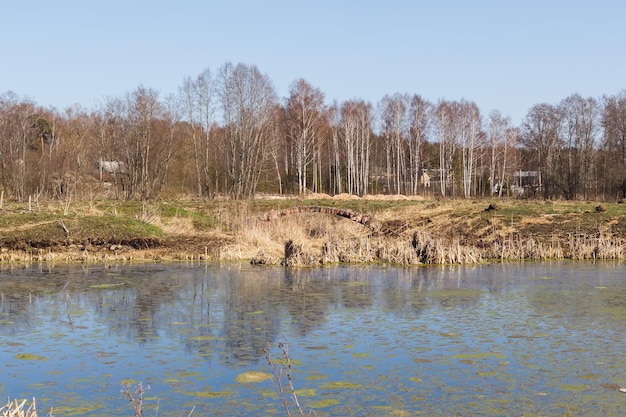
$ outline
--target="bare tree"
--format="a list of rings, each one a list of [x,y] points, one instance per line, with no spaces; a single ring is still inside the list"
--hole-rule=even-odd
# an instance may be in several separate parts
[[[361,100],[352,100],[343,103],[341,109],[342,131],[342,135],[345,152],[346,162],[347,187],[346,191],[350,194],[364,195],[368,193],[369,173],[370,142],[372,126],[372,105]]]
[[[156,168],[158,161],[153,161],[154,147],[156,140],[155,124],[163,114],[163,108],[158,99],[156,91],[141,86],[134,91],[127,95],[128,122],[130,126],[130,134],[123,137],[125,159],[130,177],[129,188],[127,196],[131,198],[136,191],[141,199],[151,198],[151,177],[153,164]]]
[[[607,188],[611,194],[615,193],[622,198],[626,197],[626,90],[623,90],[618,94],[604,98],[604,102],[602,110],[602,117],[603,135],[602,148],[604,152],[605,163],[603,164],[604,172],[604,178],[607,184]]]
[[[511,124],[511,119],[503,116],[498,110],[494,110],[489,114],[488,130],[487,135],[490,149],[489,168],[489,178],[490,194],[496,192],[501,196],[504,185],[504,177],[500,174],[506,170],[501,167],[506,164],[506,151],[508,150],[506,146],[506,132]]]
[[[410,97],[406,94],[397,93],[392,96],[387,95],[383,97],[380,103],[382,120],[382,134],[385,146],[386,164],[386,175],[387,191],[398,194],[405,192],[403,185],[406,183],[406,160],[405,151],[409,135],[409,117]]]
[[[437,130],[439,141],[439,159],[440,189],[442,197],[448,196],[450,187],[454,193],[453,183],[454,179],[454,162],[456,154],[458,130],[458,125],[457,121],[459,117],[460,109],[459,103],[455,102],[441,101],[438,105],[436,110]]]
[[[286,112],[287,132],[295,162],[295,168],[298,179],[298,191],[301,195],[308,189],[307,179],[309,165],[313,165],[312,177],[317,177],[322,141],[322,133],[325,123],[325,116],[324,96],[321,90],[313,87],[303,79],[298,79],[290,86],[290,95],[287,101]],[[314,187],[317,187],[317,181],[314,181]]]
[[[586,99],[575,93],[563,100],[560,105],[563,117],[563,124],[564,148],[560,155],[559,168],[559,177],[562,190],[566,199],[573,199],[581,197],[588,198],[592,189],[592,182],[594,170],[595,148],[600,126],[599,120],[600,114],[600,109],[596,100],[592,98]]]
[[[543,103],[534,106],[530,109],[522,124],[521,140],[524,147],[530,152],[531,160],[533,160],[541,176],[544,198],[549,198],[556,195],[555,190],[557,183],[557,164],[563,143],[561,138],[563,117],[561,109],[549,104]]]
[[[33,121],[32,117],[35,113],[35,106],[33,102],[27,99],[18,97],[14,92],[9,91],[0,96],[0,136],[2,140],[0,144],[0,164],[3,187],[17,199],[22,202],[26,196],[33,191],[27,187],[27,174],[31,163],[35,166],[36,162],[27,157],[32,146],[33,132]]]
[[[214,124],[215,104],[215,83],[208,67],[194,80],[188,77],[184,79],[183,83],[179,90],[183,111],[188,124],[188,132],[192,142],[197,191],[199,196],[210,196],[212,181],[211,177],[213,148],[211,133]]]
[[[68,107],[62,114],[50,115],[51,133],[52,138],[48,147],[48,165],[51,176],[50,181],[50,193],[53,197],[69,201],[79,197],[79,194],[85,191],[84,186],[90,182],[90,176],[94,168],[94,163],[97,159],[97,153],[94,148],[95,142],[92,135],[92,120],[85,109],[77,105],[72,107]]]
[[[329,156],[329,172],[331,187],[331,192],[334,194],[338,194],[343,192],[343,188],[341,163],[342,159],[341,155],[340,138],[342,128],[341,127],[341,115],[339,107],[336,100],[329,109],[329,120],[332,137],[332,147]]]
[[[513,165],[510,160],[514,150],[519,142],[520,132],[519,128],[515,127],[507,127],[504,133],[504,139],[501,144],[499,153],[500,159],[500,177],[502,184],[506,184],[509,189],[511,183],[509,172],[509,167]],[[498,197],[502,196],[504,187],[500,186],[498,190]]]
[[[258,182],[272,131],[274,112],[277,100],[273,85],[268,77],[260,72],[257,67],[239,64],[235,67],[231,63],[227,63],[221,69],[219,75],[219,98],[222,109],[225,133],[223,153],[231,195],[235,198],[249,198],[254,195]]]
[[[457,121],[459,124],[458,133],[459,147],[461,148],[463,173],[463,183],[464,197],[469,198],[474,190],[472,188],[476,172],[476,164],[481,148],[483,135],[482,128],[482,122],[478,106],[473,102],[462,101],[460,104],[460,117]]]
[[[160,102],[156,91],[141,86],[121,99],[109,99],[99,111],[96,117],[96,138],[100,152],[100,164],[107,163],[115,183],[119,185],[126,199],[138,198],[145,199],[157,197],[166,179],[170,161],[174,150],[174,136],[173,132],[178,116],[171,98],[166,106]]]
[[[422,151],[424,146],[428,141],[428,136],[430,128],[433,109],[432,104],[418,95],[414,95],[411,99],[409,119],[409,165],[411,184],[411,191],[414,195],[418,193],[419,181],[422,174]]]

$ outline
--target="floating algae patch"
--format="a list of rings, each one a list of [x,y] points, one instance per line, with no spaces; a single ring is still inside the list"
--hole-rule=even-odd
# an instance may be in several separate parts
[[[472,289],[456,288],[454,289],[444,289],[440,290],[432,291],[428,293],[428,297],[438,299],[451,299],[458,298],[462,299],[473,298],[477,298],[484,294],[483,291]]]
[[[479,352],[477,353],[470,353],[456,354],[451,357],[454,359],[485,359],[489,358],[502,359],[506,358],[506,356],[498,352]]]
[[[55,415],[64,416],[77,416],[86,414],[103,408],[103,406],[99,405],[93,406],[74,406],[76,407],[68,406],[55,406],[53,409]]]
[[[391,406],[374,406],[373,409],[377,411],[376,415],[384,415],[392,417],[407,417],[411,416],[411,413],[405,410],[397,409]]]
[[[413,382],[420,383],[422,382],[422,378],[416,377],[409,377],[409,380]]]
[[[211,341],[218,340],[218,337],[209,335],[202,335],[200,336],[195,336],[190,338],[189,340],[194,341]]]
[[[257,383],[265,381],[273,378],[273,375],[264,372],[254,371],[249,371],[238,375],[235,379],[236,382],[243,383]]]
[[[372,356],[371,353],[353,353],[352,356],[355,359],[363,358],[367,358]]]
[[[601,377],[601,375],[599,374],[592,373],[590,374],[585,374],[580,376],[579,378],[582,379],[588,379],[595,380]]]
[[[138,383],[140,381],[133,379],[124,379],[121,381],[121,385],[133,385]]]
[[[106,289],[118,287],[124,285],[124,283],[105,283],[103,284],[97,284],[89,286],[89,288],[94,289]]]
[[[264,313],[264,311],[262,310],[257,310],[259,311],[248,312],[245,314],[252,315],[259,315]]]
[[[175,377],[180,378],[186,378],[197,377],[202,376],[202,373],[197,371],[183,371],[173,374]],[[173,373],[169,373],[167,374],[171,374]]]
[[[353,383],[342,381],[338,381],[334,382],[330,382],[326,383],[321,386],[322,389],[332,390],[349,389],[358,389],[362,388],[362,384]]]
[[[317,395],[317,393],[316,389],[302,389],[298,390],[295,390],[295,394],[299,397],[313,397]]]
[[[306,377],[306,380],[314,381],[325,380],[329,378],[329,375],[321,374],[313,374]]]
[[[306,345],[305,350],[327,350],[329,349],[328,346],[322,345],[318,346],[307,346]]]
[[[566,384],[562,384],[561,383],[560,388],[565,391],[572,391],[577,392],[586,390],[590,387],[588,385],[584,385]]]
[[[367,282],[357,281],[349,281],[351,282],[347,282],[343,285],[350,287],[355,287],[368,285],[368,283]]]
[[[175,392],[199,398],[226,398],[231,396],[231,392],[225,391],[184,391],[180,390]]]
[[[323,400],[319,400],[311,403],[309,406],[314,409],[326,408],[327,407],[340,404],[340,401],[335,399],[325,399]]]
[[[47,361],[48,359],[47,357],[33,354],[25,353],[21,354],[19,354],[15,355],[15,359],[19,360],[40,361]]]

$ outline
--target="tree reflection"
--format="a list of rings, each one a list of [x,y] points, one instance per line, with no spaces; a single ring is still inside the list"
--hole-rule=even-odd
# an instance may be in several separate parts
[[[380,266],[350,267],[339,266],[314,269],[262,268],[243,265],[201,266],[196,265],[176,266],[143,265],[112,268],[102,266],[83,268],[60,268],[49,271],[29,271],[24,274],[31,279],[5,274],[0,281],[0,331],[7,336],[39,326],[33,317],[49,316],[53,322],[73,326],[86,318],[73,315],[73,311],[86,310],[93,314],[92,322],[108,327],[109,331],[141,345],[152,344],[165,338],[183,346],[184,351],[209,361],[216,360],[229,366],[260,360],[266,347],[286,335],[280,333],[292,328],[298,337],[304,338],[315,330],[324,328],[330,315],[342,310],[368,311],[381,308],[386,312],[409,318],[417,317],[429,308],[445,309],[473,307],[486,293],[503,289],[493,274],[485,281],[480,268],[447,267],[411,268],[389,268]],[[539,312],[545,313],[570,304],[579,308],[586,305],[578,300],[547,299],[530,293],[529,297]],[[605,296],[599,302],[609,305],[619,305],[619,298]]]
[[[306,271],[288,269],[284,269],[284,285],[282,288],[281,302],[285,304],[293,325],[298,331],[299,336],[305,336],[313,330],[321,327],[326,320],[332,298],[333,284],[331,280],[327,278],[314,278]]]
[[[252,273],[248,271],[234,271],[228,280],[229,286],[224,302],[224,311],[223,334],[225,341],[225,348],[223,360],[227,365],[256,360],[266,347],[269,342],[275,340],[279,330],[281,317],[279,311],[276,307],[281,285],[280,277],[275,274],[264,274]]]

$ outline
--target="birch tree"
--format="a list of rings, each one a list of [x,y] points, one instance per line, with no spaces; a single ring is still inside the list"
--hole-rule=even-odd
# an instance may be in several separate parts
[[[267,154],[267,147],[272,130],[274,112],[277,100],[275,91],[270,79],[259,71],[257,67],[240,64],[234,66],[228,62],[221,68],[218,79],[219,97],[224,125],[224,146],[222,150],[229,184],[230,194],[237,199],[252,197],[256,190],[261,170]]]
[[[339,194],[343,192],[342,171],[342,163],[340,140],[342,130],[341,123],[341,113],[338,103],[335,101],[332,106],[330,106],[328,114],[332,140],[331,139],[332,145],[329,157],[329,172],[331,187],[331,192],[334,194]]]
[[[324,96],[320,90],[313,87],[303,79],[297,79],[291,86],[286,108],[287,116],[287,132],[295,162],[295,167],[298,179],[298,191],[301,195],[307,190],[309,166],[312,165],[313,186],[317,189],[320,154],[325,115]]]
[[[510,118],[505,118],[498,110],[494,110],[489,115],[487,134],[490,152],[489,165],[489,184],[491,193],[497,192],[501,196],[501,190],[504,186],[504,178],[500,175],[501,169],[503,146],[505,142],[505,133],[510,124]]]
[[[482,123],[479,109],[475,103],[463,101],[460,105],[460,118],[458,119],[459,127],[459,147],[461,148],[463,173],[463,182],[464,198],[470,197],[473,191],[473,182],[475,178],[476,163],[481,149],[482,129]]]
[[[405,148],[408,141],[409,127],[409,113],[410,99],[407,94],[396,93],[392,96],[387,95],[383,97],[380,104],[382,116],[382,133],[385,147],[386,163],[386,178],[387,190],[392,193],[399,194],[405,191],[403,185],[406,180],[405,175],[406,167]]]
[[[503,184],[507,185],[507,189],[510,189],[511,182],[509,172],[512,165],[510,161],[513,151],[516,147],[519,141],[520,131],[517,127],[510,126],[505,129],[504,138],[500,147],[499,156],[500,154],[500,178]],[[500,186],[498,190],[498,196],[501,197],[503,193],[504,187]],[[504,120],[510,120],[508,117]]]
[[[184,79],[183,83],[179,90],[183,111],[188,124],[188,132],[192,143],[194,158],[193,162],[195,170],[197,192],[198,196],[211,196],[211,179],[213,149],[211,134],[214,122],[215,106],[215,88],[214,81],[211,71],[207,68],[194,80],[188,77]]]
[[[436,111],[436,124],[439,143],[439,175],[441,196],[444,197],[448,195],[453,184],[454,178],[454,168],[453,164],[455,159],[457,146],[458,124],[457,122],[460,110],[458,102],[441,101],[438,105]]]
[[[414,195],[418,193],[419,181],[422,174],[422,151],[424,146],[428,141],[428,136],[431,124],[432,104],[418,95],[414,95],[411,99],[409,118],[409,166],[411,187],[411,191]]]
[[[370,142],[372,127],[372,105],[361,100],[352,100],[343,103],[341,111],[342,125],[342,136],[345,149],[346,164],[346,174],[347,182],[346,192],[350,194],[364,195],[368,193],[369,173]]]

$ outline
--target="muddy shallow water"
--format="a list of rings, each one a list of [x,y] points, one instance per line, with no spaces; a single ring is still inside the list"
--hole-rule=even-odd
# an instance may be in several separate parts
[[[275,381],[246,382],[249,372],[272,373],[264,352],[270,345],[273,361],[281,370],[286,364],[277,344],[286,341],[293,364],[293,383],[304,411],[313,410],[319,415],[346,416],[382,415],[491,416],[622,416],[626,405],[626,396],[617,389],[626,386],[626,267],[622,265],[563,262],[557,263],[414,268],[341,266],[294,271],[237,264],[94,266],[58,266],[0,271],[0,398],[37,398],[39,410],[54,407],[54,415],[134,415],[127,401],[119,395],[122,381],[151,386],[145,395],[146,416],[159,415],[187,415],[194,406],[193,415],[286,415]]]

